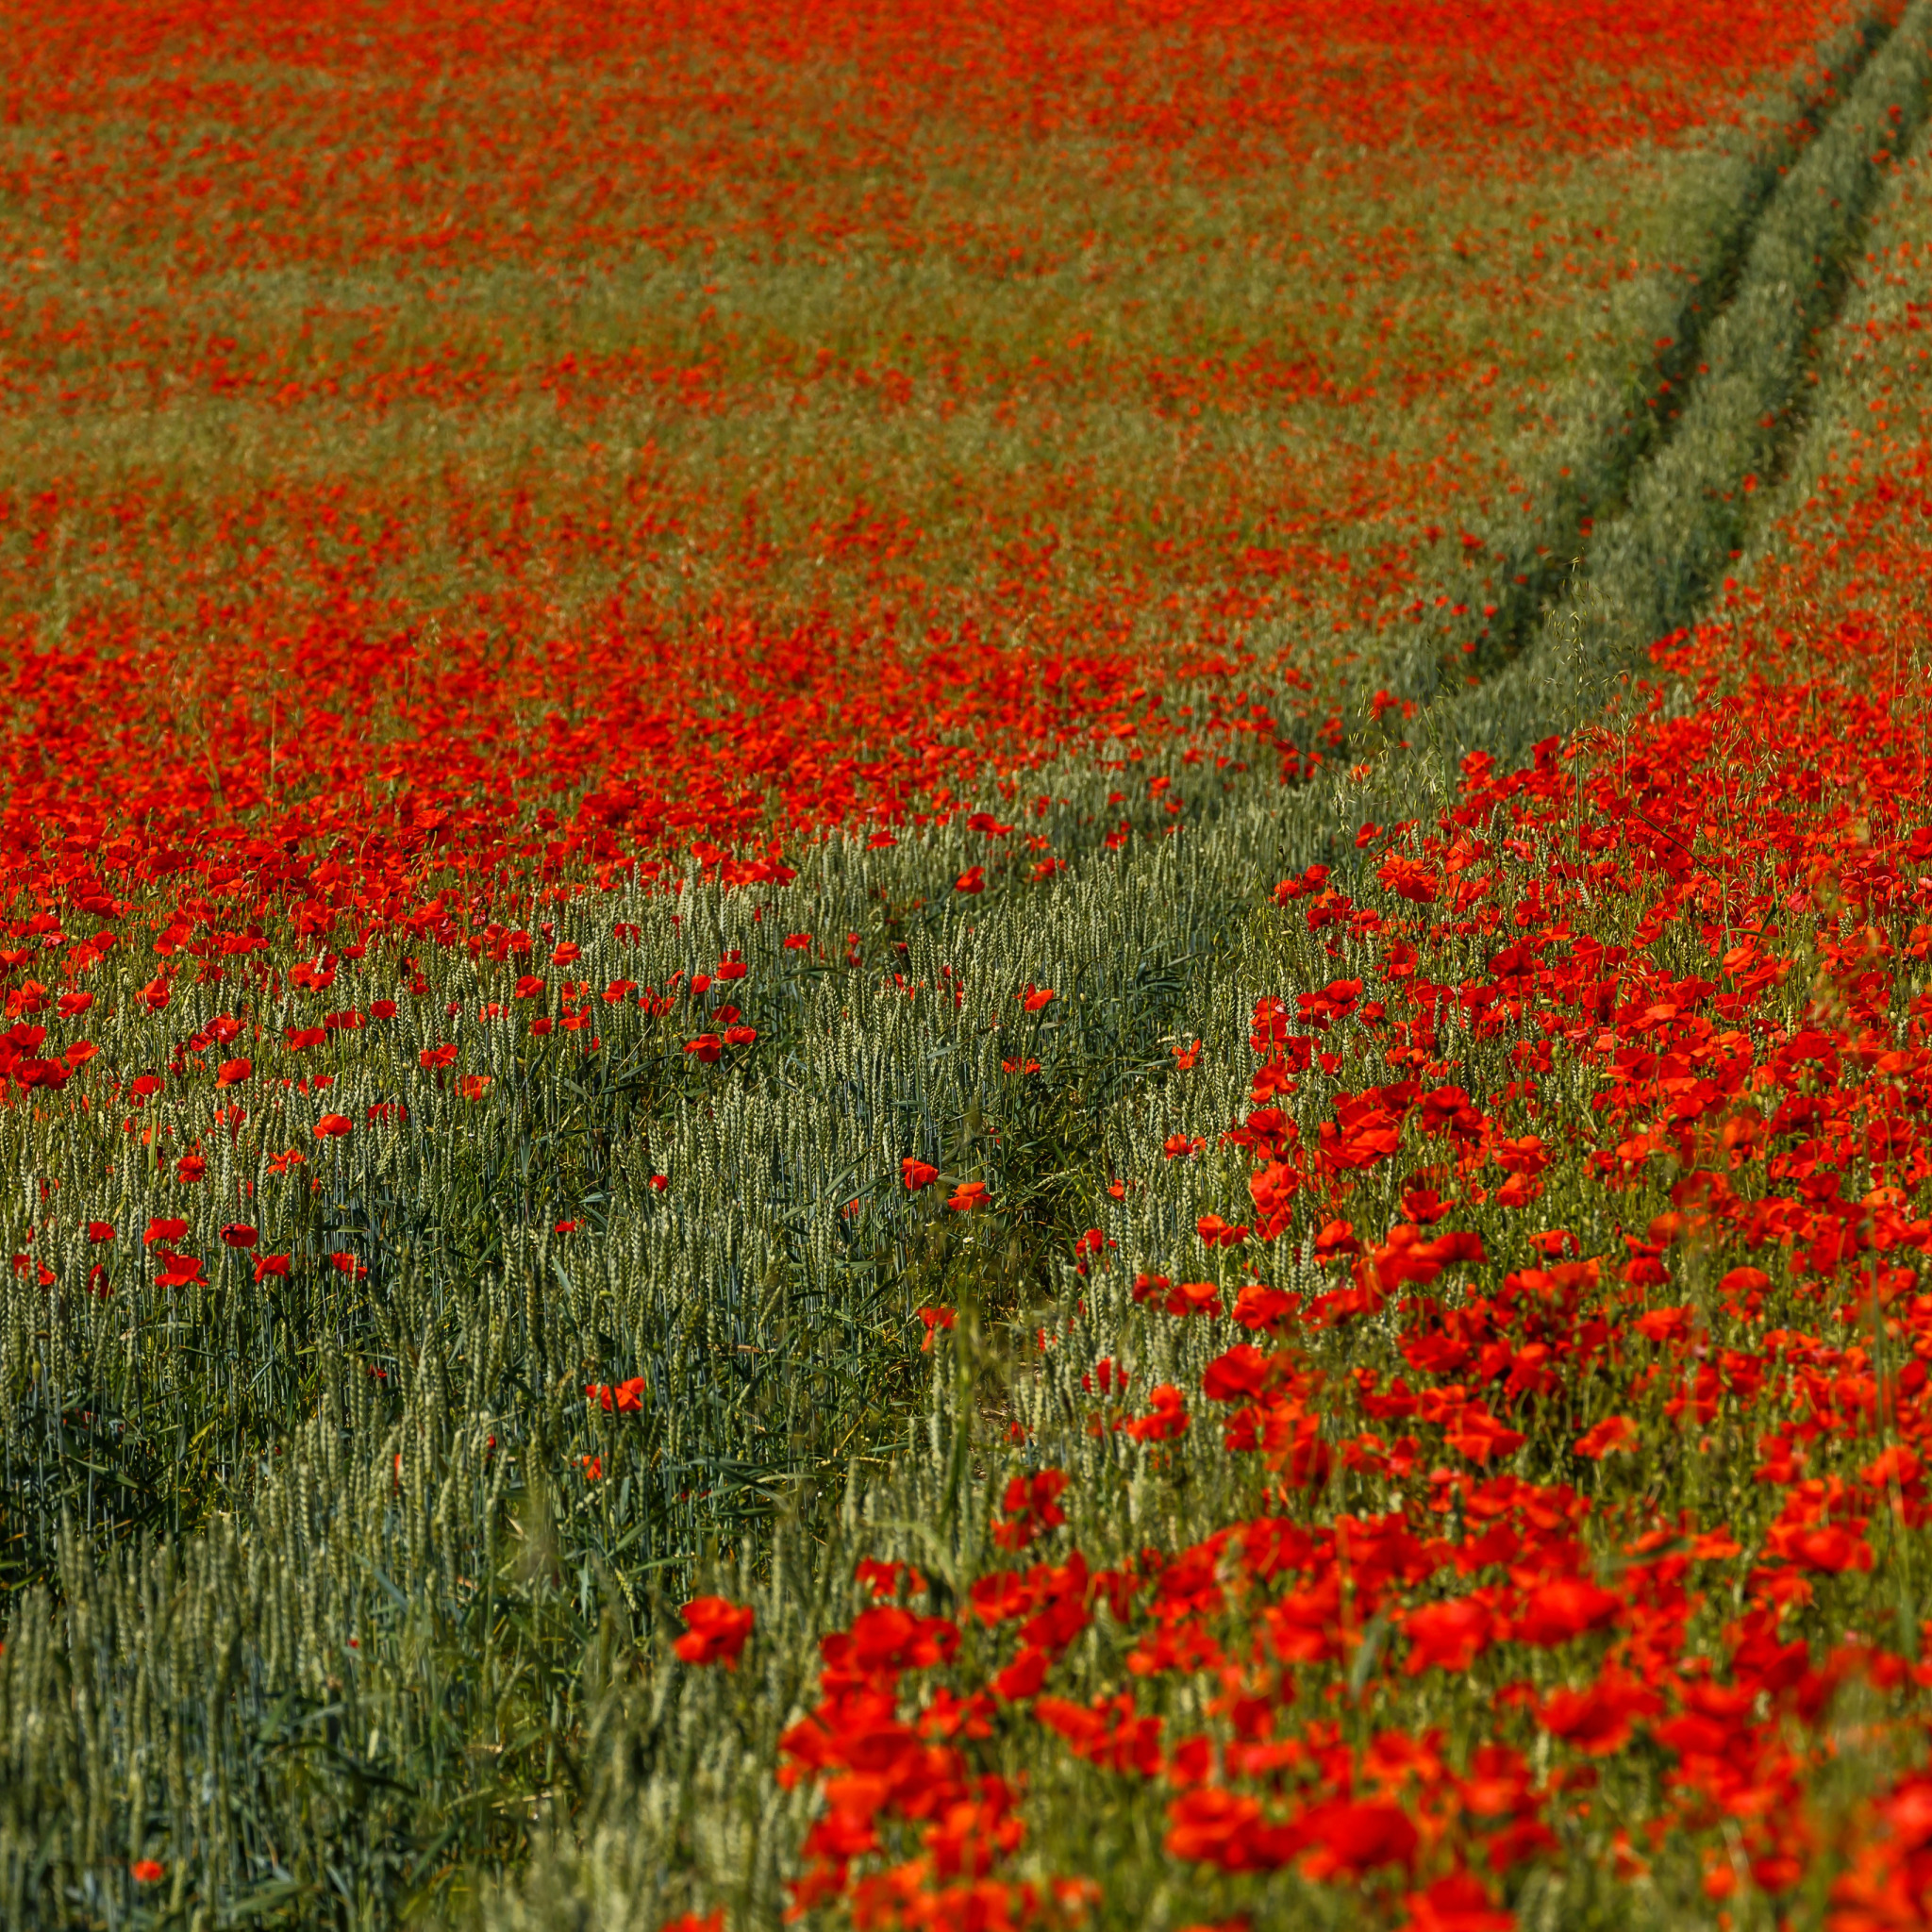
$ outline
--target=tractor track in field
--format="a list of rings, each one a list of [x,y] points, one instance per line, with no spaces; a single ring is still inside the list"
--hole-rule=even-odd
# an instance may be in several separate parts
[[[1604,435],[1591,466],[1594,499],[1583,496],[1584,479],[1574,475],[1556,478],[1529,542],[1520,543],[1502,559],[1497,615],[1491,619],[1474,670],[1491,675],[1531,643],[1554,604],[1562,596],[1595,528],[1606,528],[1627,510],[1638,475],[1674,441],[1699,382],[1709,340],[1739,295],[1755,245],[1781,197],[1790,192],[1799,161],[1840,115],[1864,72],[1892,36],[1893,25],[1874,13],[1859,28],[1848,62],[1830,75],[1831,85],[1810,95],[1780,141],[1763,147],[1746,173],[1744,189],[1707,273],[1687,287],[1658,348],[1648,392]],[[1831,308],[1834,317],[1844,292],[1840,260]]]
[[[1647,436],[1633,428],[1616,514],[1597,516],[1585,539],[1579,516],[1573,544],[1538,544],[1535,560],[1514,558],[1514,603],[1495,619],[1473,684],[1444,690],[1438,658],[1426,666],[1437,686],[1399,742],[1371,728],[1343,744],[1341,759],[1374,758],[1375,770],[1341,808],[1333,781],[1302,788],[1282,808],[1285,857],[1355,858],[1337,841],[1336,824],[1413,817],[1420,799],[1453,794],[1461,756],[1475,750],[1520,764],[1535,741],[1566,732],[1602,713],[1657,641],[1691,625],[1754,528],[1753,494],[1785,474],[1807,420],[1817,342],[1837,320],[1849,286],[1849,267],[1893,161],[1909,150],[1925,118],[1932,81],[1932,0],[1913,0],[1890,32],[1867,31],[1856,77],[1740,225],[1721,275],[1711,275],[1684,306],[1685,331],[1668,355],[1674,406],[1648,411]]]
[[[1352,787],[1354,822],[1407,818],[1418,791],[1453,790],[1457,749],[1519,758],[1536,740],[1572,728],[1598,709],[1650,642],[1691,623],[1742,539],[1745,478],[1766,485],[1782,474],[1806,421],[1812,348],[1841,308],[1849,266],[1890,160],[1908,147],[1925,112],[1932,0],[1913,0],[1895,23],[1875,10],[1854,31],[1785,127],[1737,168],[1742,181],[1701,274],[1657,321],[1655,358],[1640,389],[1549,463],[1539,503],[1516,526],[1492,540],[1488,591],[1496,607],[1470,657],[1462,654],[1470,622],[1427,610],[1406,641],[1364,668],[1364,677],[1417,708],[1401,739],[1375,719],[1366,682],[1347,696],[1341,741],[1323,741],[1319,717],[1279,721],[1275,742],[1311,774],[1282,791],[1272,771],[1198,808],[1195,838],[1212,838],[1219,819],[1258,811],[1276,820],[1283,861],[1349,863],[1356,854],[1334,837],[1336,774],[1364,758],[1379,767],[1366,792]],[[1093,857],[1104,827],[1095,824],[1067,854]],[[1813,286],[1797,288],[1801,265]]]

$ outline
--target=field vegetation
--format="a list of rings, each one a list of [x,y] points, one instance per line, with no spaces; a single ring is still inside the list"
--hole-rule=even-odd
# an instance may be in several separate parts
[[[1147,5],[464,9],[424,4],[71,8],[11,40],[0,128],[0,624],[8,636],[0,1162],[0,1917],[25,1926],[303,1926],[1049,1928],[1796,1926],[1896,1932],[1932,1918],[1930,1293],[1932,774],[1925,749],[1932,7]]]

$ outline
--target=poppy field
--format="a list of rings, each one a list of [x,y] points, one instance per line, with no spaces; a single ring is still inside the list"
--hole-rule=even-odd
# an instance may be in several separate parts
[[[1101,0],[1006,6],[114,5],[45,10],[0,54],[0,1920],[24,1926],[560,1928],[1500,1932],[1631,1926],[1906,1932],[1932,1912],[1932,6]]]

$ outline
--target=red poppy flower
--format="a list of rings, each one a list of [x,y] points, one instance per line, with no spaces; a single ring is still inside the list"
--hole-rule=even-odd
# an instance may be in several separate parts
[[[922,1190],[938,1178],[939,1168],[908,1155],[902,1158],[902,1177],[906,1188],[913,1192]]]
[[[856,1565],[855,1579],[870,1591],[876,1601],[895,1595],[902,1577],[910,1591],[917,1593],[926,1589],[926,1583],[921,1573],[910,1565],[898,1562],[861,1558]]]
[[[1418,904],[1431,903],[1440,893],[1441,878],[1428,865],[1398,854],[1391,854],[1382,860],[1377,870],[1377,876],[1385,889],[1403,898]]]
[[[1769,1547],[1800,1568],[1835,1575],[1853,1570],[1869,1571],[1874,1567],[1874,1551],[1867,1538],[1838,1524],[1788,1530],[1774,1527],[1769,1540]]]
[[[1338,1257],[1357,1255],[1362,1252],[1362,1244],[1356,1235],[1352,1224],[1346,1221],[1337,1220],[1326,1223],[1317,1235],[1313,1248],[1314,1258],[1318,1261],[1327,1261]]]
[[[676,1655],[687,1663],[700,1666],[721,1661],[727,1669],[734,1670],[754,1624],[754,1610],[719,1596],[702,1596],[683,1605],[681,1613],[688,1627],[685,1635],[677,1639],[674,1646]]]
[[[1538,1586],[1529,1594],[1524,1609],[1515,1619],[1513,1634],[1518,1641],[1542,1646],[1556,1646],[1613,1622],[1624,1604],[1624,1599],[1582,1577],[1561,1577]]]
[[[1401,1932],[1516,1932],[1518,1921],[1515,1913],[1497,1906],[1478,1878],[1469,1872],[1459,1872],[1439,1879],[1424,1890],[1407,1894],[1408,1919]]]
[[[1491,1641],[1496,1621],[1489,1606],[1470,1596],[1428,1604],[1409,1612],[1402,1626],[1411,1646],[1405,1669],[1411,1676],[1432,1667],[1460,1674],[1467,1671]]]
[[[646,1387],[645,1378],[640,1376],[613,1385],[597,1384],[585,1385],[585,1394],[590,1400],[601,1406],[606,1412],[638,1412],[641,1410],[643,1393]]]
[[[1211,1248],[1216,1246],[1230,1247],[1238,1246],[1247,1240],[1251,1230],[1246,1224],[1229,1224],[1218,1214],[1209,1214],[1197,1218],[1197,1234],[1204,1244]]]
[[[1557,1690],[1544,1703],[1539,1718],[1544,1729],[1590,1756],[1607,1756],[1621,1750],[1631,1737],[1633,1718],[1663,1707],[1660,1697],[1628,1678],[1609,1678],[1580,1690]]]
[[[353,1122],[347,1115],[330,1112],[323,1115],[315,1124],[313,1131],[316,1138],[323,1139],[345,1136],[353,1130]]]
[[[1143,1441],[1158,1441],[1174,1439],[1185,1433],[1190,1424],[1182,1391],[1173,1384],[1159,1384],[1151,1389],[1148,1395],[1152,1407],[1146,1416],[1127,1421],[1124,1427],[1129,1436]]]
[[[1386,1865],[1407,1865],[1414,1859],[1421,1839],[1413,1822],[1400,1806],[1385,1802],[1341,1800],[1312,1807],[1301,1822],[1301,1829],[1312,1842],[1313,1848],[1304,1858],[1302,1868],[1310,1877],[1357,1876]]]
[[[1605,1456],[1617,1451],[1635,1451],[1640,1440],[1638,1426],[1631,1418],[1622,1415],[1611,1415],[1595,1424],[1574,1443],[1574,1453],[1593,1460],[1601,1460]]]
[[[991,1680],[991,1688],[1001,1699],[1009,1703],[1024,1702],[1036,1696],[1043,1686],[1050,1659],[1046,1653],[1036,1645],[1024,1646],[1013,1662],[994,1674]]]

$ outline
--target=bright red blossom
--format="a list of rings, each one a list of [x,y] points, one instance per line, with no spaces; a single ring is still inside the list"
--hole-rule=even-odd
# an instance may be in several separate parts
[[[688,1632],[675,1641],[675,1654],[688,1664],[702,1665],[719,1662],[734,1671],[754,1624],[754,1610],[719,1596],[702,1596],[685,1604],[682,1610]]]

